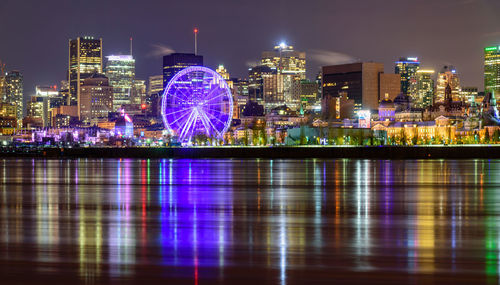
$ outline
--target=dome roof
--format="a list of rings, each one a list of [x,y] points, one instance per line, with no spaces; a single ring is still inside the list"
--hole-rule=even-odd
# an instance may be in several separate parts
[[[394,108],[395,105],[394,104],[392,100],[388,99],[384,99],[380,102],[379,107],[380,108]]]
[[[405,95],[402,93],[401,93],[394,99],[394,103],[397,104],[409,104],[410,102],[410,97],[406,95]]]

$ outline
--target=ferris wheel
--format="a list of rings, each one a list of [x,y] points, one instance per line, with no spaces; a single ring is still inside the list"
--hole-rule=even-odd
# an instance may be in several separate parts
[[[216,72],[208,68],[200,66],[192,66],[184,69],[178,72],[169,82],[163,94],[161,107],[163,120],[165,127],[172,133],[177,136],[180,142],[185,143],[190,142],[197,135],[204,135],[222,140],[230,125],[232,119],[233,107],[233,100],[231,92],[225,80]]]

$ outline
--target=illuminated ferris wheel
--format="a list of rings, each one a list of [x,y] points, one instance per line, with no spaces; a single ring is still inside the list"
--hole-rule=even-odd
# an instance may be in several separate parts
[[[164,124],[167,129],[179,138],[179,141],[185,143],[192,141],[196,135],[204,135],[222,140],[230,125],[233,111],[233,101],[231,92],[225,80],[217,73],[209,68],[198,66],[192,66],[184,69],[177,73],[169,82],[164,92],[162,99],[162,115]]]

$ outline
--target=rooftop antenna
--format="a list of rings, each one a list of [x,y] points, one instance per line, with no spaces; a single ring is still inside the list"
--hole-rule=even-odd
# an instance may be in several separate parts
[[[133,39],[134,38],[130,37],[130,54],[132,57],[133,45]]]
[[[195,42],[194,40],[195,48],[195,55],[197,55],[197,36],[199,31],[198,28],[195,27],[194,30],[194,34]]]

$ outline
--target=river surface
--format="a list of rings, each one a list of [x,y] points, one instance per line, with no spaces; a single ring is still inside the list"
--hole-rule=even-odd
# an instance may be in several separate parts
[[[74,160],[0,159],[0,284],[304,284],[498,284],[500,265],[500,160],[421,160],[413,161],[369,160],[228,160],[188,160],[84,159]]]

